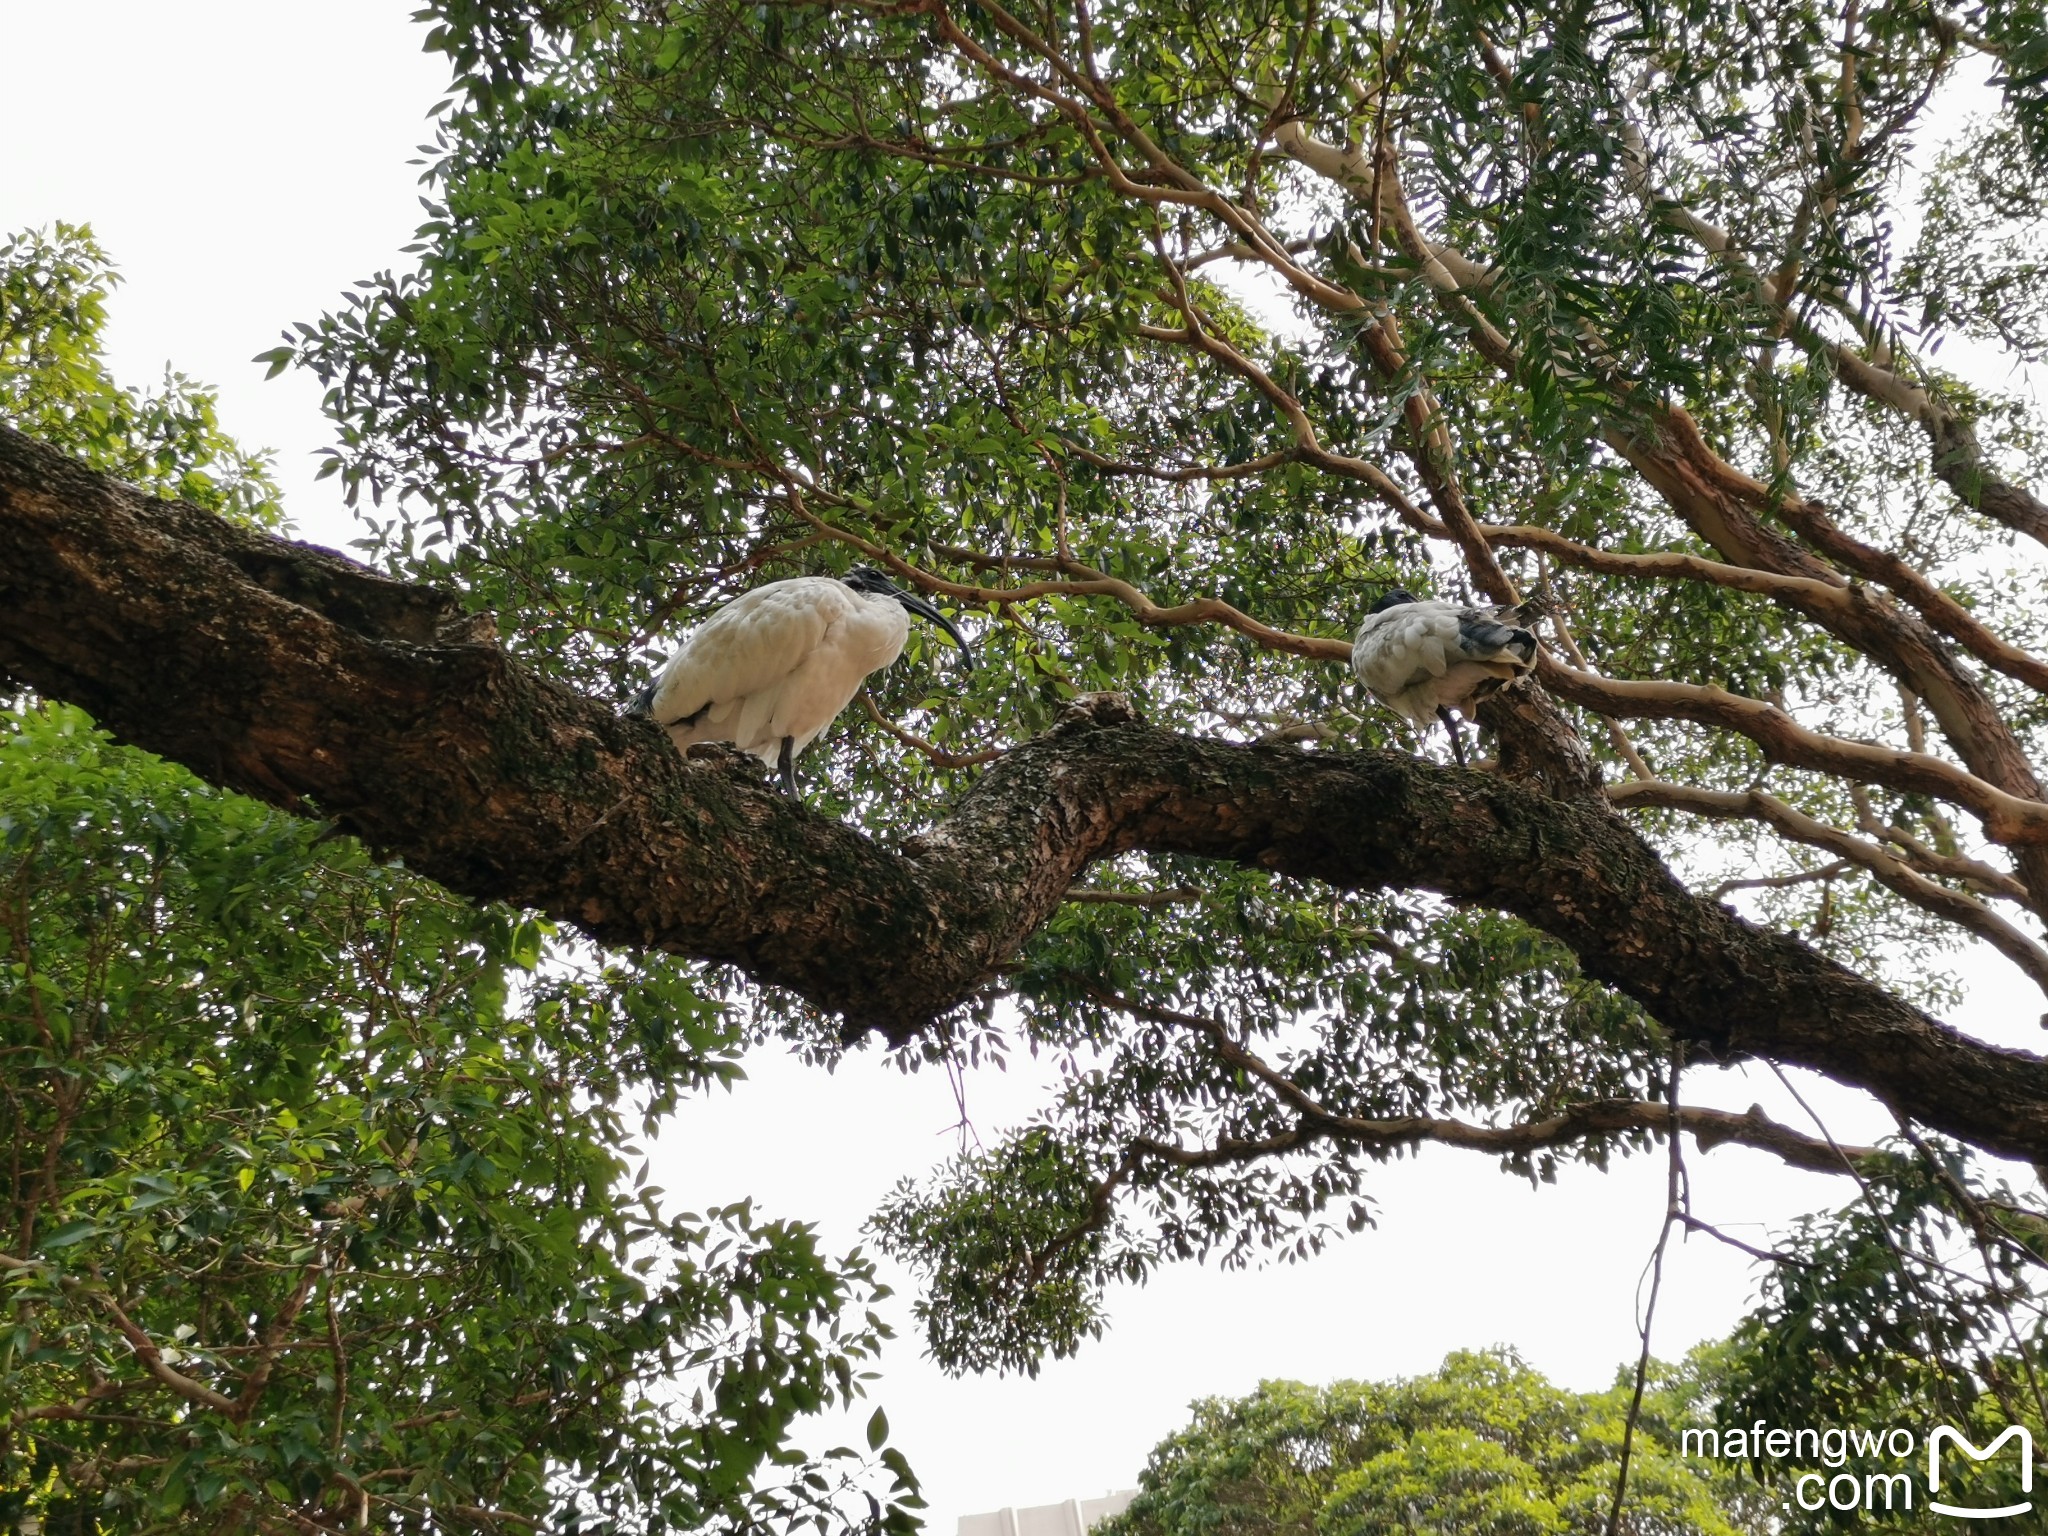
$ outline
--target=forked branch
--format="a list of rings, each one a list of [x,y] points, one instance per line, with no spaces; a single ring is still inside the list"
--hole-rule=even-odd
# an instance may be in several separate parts
[[[604,942],[658,948],[733,965],[847,1020],[900,1038],[936,1026],[988,988],[1091,863],[1138,851],[1224,860],[1349,890],[1418,889],[1512,913],[1571,947],[1586,975],[1622,990],[1697,1051],[1799,1064],[1867,1089],[1921,1123],[1993,1151],[2048,1161],[2048,1060],[1971,1041],[1789,937],[1756,928],[1682,888],[1649,847],[1601,802],[1558,798],[1489,774],[1444,768],[1393,752],[1308,752],[1195,738],[1144,725],[1111,696],[1081,700],[1055,729],[994,763],[927,834],[890,848],[770,791],[751,762],[727,751],[681,757],[659,730],[532,672],[489,641],[490,625],[446,594],[389,580],[334,554],[239,529],[183,504],[150,500],[0,427],[0,670],[20,685],[82,705],[119,737],[183,763],[209,781],[335,824],[457,892],[547,911]]]

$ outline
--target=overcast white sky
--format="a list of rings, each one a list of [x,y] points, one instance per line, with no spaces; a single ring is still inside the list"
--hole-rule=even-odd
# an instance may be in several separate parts
[[[313,453],[327,438],[314,381],[290,374],[266,384],[252,358],[290,321],[315,317],[352,281],[398,262],[419,216],[413,151],[443,80],[402,0],[192,0],[179,6],[123,0],[0,0],[7,80],[0,107],[0,232],[61,219],[91,223],[128,279],[112,305],[111,355],[124,382],[151,382],[168,363],[219,388],[224,426],[248,445],[276,448],[289,511],[306,536],[338,545],[354,535],[332,482],[312,481]],[[1650,1158],[1534,1192],[1501,1176],[1487,1160],[1433,1149],[1374,1180],[1381,1225],[1307,1265],[1232,1274],[1187,1269],[1117,1298],[1111,1335],[1036,1379],[947,1381],[922,1357],[901,1296],[891,1308],[904,1327],[875,1392],[927,1487],[939,1536],[963,1513],[1130,1487],[1151,1444],[1178,1424],[1191,1397],[1248,1391],[1262,1378],[1376,1377],[1430,1370],[1449,1349],[1507,1342],[1564,1385],[1598,1388],[1635,1352],[1635,1286],[1663,1210],[1662,1162]],[[882,1192],[951,1151],[956,1105],[940,1076],[903,1077],[868,1055],[827,1076],[779,1058],[757,1060],[737,1093],[686,1109],[656,1150],[660,1182],[686,1207],[752,1195],[768,1213],[817,1220],[831,1243],[848,1248]],[[1693,1159],[1699,1212],[1754,1240],[1795,1213],[1847,1199],[1842,1186],[1736,1148]],[[1751,1298],[1750,1262],[1698,1237],[1679,1249],[1659,1311],[1656,1346],[1667,1357],[1728,1329]],[[1960,1022],[1997,1040],[2039,1048],[2038,1009],[1988,960]],[[984,1140],[1032,1106],[1032,1072],[970,1078],[967,1105]],[[1797,1124],[1801,1114],[1769,1080],[1724,1073],[1698,1084],[1698,1098],[1740,1110],[1757,1100]],[[1875,1111],[1817,1084],[1813,1097],[1844,1139],[1882,1134]]]

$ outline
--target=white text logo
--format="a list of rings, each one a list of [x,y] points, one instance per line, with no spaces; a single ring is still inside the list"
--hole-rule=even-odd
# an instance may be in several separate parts
[[[1928,1463],[1928,1482],[1930,1493],[1939,1492],[1941,1484],[1941,1447],[1945,1442],[1953,1444],[1974,1460],[1982,1462],[1994,1455],[2010,1440],[2018,1439],[2021,1459],[2021,1489],[2030,1495],[2032,1490],[2033,1450],[2030,1432],[2025,1426],[2012,1425],[1994,1439],[1988,1447],[1981,1449],[1950,1425],[1936,1426],[1927,1439]],[[2027,1513],[2033,1508],[2030,1500],[1995,1508],[1955,1506],[1934,1499],[1929,1506],[1932,1511],[1949,1516],[1974,1519],[2002,1518]]]

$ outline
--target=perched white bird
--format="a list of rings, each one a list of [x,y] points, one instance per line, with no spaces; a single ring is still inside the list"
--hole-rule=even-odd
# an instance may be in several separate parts
[[[1397,588],[1380,599],[1361,623],[1352,648],[1352,668],[1359,679],[1380,702],[1425,730],[1434,718],[1442,720],[1450,734],[1455,759],[1464,766],[1462,743],[1452,708],[1466,709],[1471,703],[1535,668],[1538,639],[1528,625],[1541,618],[1541,602],[1530,602],[1511,608],[1483,610],[1432,600],[1420,600]]]
[[[911,613],[934,622],[946,632],[972,667],[972,654],[956,626],[921,596],[898,588],[879,570],[860,566],[843,578],[812,576],[775,581],[749,591],[719,609],[689,636],[632,704],[633,711],[650,715],[681,748],[697,742],[728,741],[779,770],[785,791],[796,795],[793,761],[851,701],[867,676],[895,661],[905,645]]]

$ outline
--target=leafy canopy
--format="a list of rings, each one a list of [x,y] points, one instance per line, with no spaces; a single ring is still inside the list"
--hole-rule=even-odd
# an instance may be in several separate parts
[[[885,1328],[865,1305],[882,1293],[863,1257],[829,1258],[810,1228],[736,1207],[681,1214],[637,1173],[632,1123],[738,1076],[733,1015],[679,962],[592,957],[520,912],[473,906],[298,819],[206,785],[182,769],[110,741],[75,709],[24,699],[0,713],[0,1153],[0,1280],[10,1319],[0,1341],[0,1519],[66,1532],[553,1529],[648,1532],[850,1520],[837,1501],[872,1482],[854,1451],[809,1458],[794,1442],[800,1418],[854,1400]],[[254,461],[213,429],[210,396],[184,383],[152,402],[108,384],[94,352],[109,272],[82,231],[0,246],[0,291],[8,294],[0,396],[45,435],[144,484],[259,521],[276,513]],[[871,1436],[895,1498],[852,1504],[875,1527],[908,1529],[916,1486],[878,1415]]]
[[[923,636],[807,763],[812,804],[889,838],[923,827],[982,761],[1042,729],[1074,693],[1117,688],[1176,728],[1327,749],[1414,741],[1325,662],[1382,587],[1552,601],[1544,684],[1628,813],[1685,878],[1925,1004],[1955,996],[1941,956],[1981,938],[2047,988],[2048,856],[1958,815],[1998,794],[2039,801],[2048,667],[2030,653],[2042,592],[2041,421],[1998,368],[1945,369],[1944,339],[2038,359],[2048,31],[2037,3],[1553,3],[1139,0],[1047,5],[585,0],[523,7],[442,0],[429,41],[453,66],[414,271],[378,279],[269,355],[328,383],[338,469],[393,570],[458,586],[534,661],[590,689],[627,690],[682,628],[754,582],[873,558],[968,615],[988,663],[967,682],[937,668]],[[1370,1168],[1421,1140],[1501,1125],[1554,1127],[1507,1161],[1537,1175],[1651,1139],[1573,1111],[1662,1104],[1677,1064],[1658,1028],[1516,922],[1405,897],[1343,897],[1251,870],[1127,857],[1030,940],[1009,985],[923,1051],[975,1062],[1030,1047],[1072,1065],[1040,1119],[889,1206],[883,1240],[925,1271],[928,1339],[949,1366],[1033,1369],[1099,1327],[1104,1287],[1180,1257],[1310,1253],[1336,1225],[1370,1220]],[[834,1051],[829,1023],[756,996],[755,1024]]]
[[[0,243],[0,416],[30,435],[62,446],[97,470],[234,519],[274,530],[284,521],[269,454],[244,451],[219,425],[215,394],[184,375],[167,369],[161,390],[153,393],[115,383],[103,360],[106,300],[120,276],[88,227],[58,223],[52,229],[18,232]]]
[[[1133,1505],[1102,1527],[1106,1536],[1364,1536],[1407,1531],[1456,1532],[1463,1536],[1567,1536],[1606,1530],[1631,1387],[1623,1382],[1603,1393],[1579,1394],[1557,1388],[1507,1350],[1454,1354],[1433,1374],[1381,1384],[1340,1381],[1321,1388],[1273,1380],[1244,1398],[1197,1401],[1189,1424],[1154,1448]],[[1630,1446],[1635,1501],[1620,1529],[1633,1536],[1728,1536],[1774,1529],[1768,1504],[1727,1465],[1682,1455],[1681,1430],[1706,1424],[1705,1380],[1698,1370],[1660,1368]]]

